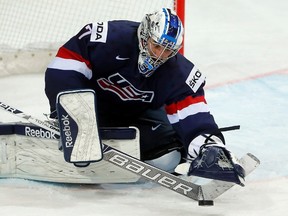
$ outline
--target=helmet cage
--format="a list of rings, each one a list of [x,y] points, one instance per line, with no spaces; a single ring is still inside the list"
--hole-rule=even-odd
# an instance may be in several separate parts
[[[148,51],[149,49],[151,54],[152,52],[153,56],[151,56],[151,58],[156,59],[161,61],[162,59],[163,63],[170,58],[176,55],[179,50],[180,49],[173,49],[169,48],[169,44],[167,43],[164,47],[163,45],[158,43],[151,38],[151,39],[148,44]],[[162,47],[162,49],[161,53],[157,55],[157,54],[153,52],[153,50],[151,46],[153,44],[154,46],[158,46]],[[163,57],[164,52],[168,50],[170,52],[171,52],[169,56],[167,57]]]

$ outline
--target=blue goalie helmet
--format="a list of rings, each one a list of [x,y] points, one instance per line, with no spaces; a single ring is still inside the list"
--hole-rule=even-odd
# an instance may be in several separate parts
[[[161,10],[145,16],[140,24],[137,32],[139,41],[139,47],[140,51],[138,61],[138,66],[140,73],[146,77],[151,76],[156,69],[170,58],[176,55],[180,49],[182,45],[184,29],[182,23],[180,19],[173,10],[166,8],[162,8]],[[157,53],[152,50],[157,50]]]

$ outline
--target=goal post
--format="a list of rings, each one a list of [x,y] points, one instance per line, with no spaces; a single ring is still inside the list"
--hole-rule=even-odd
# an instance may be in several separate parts
[[[32,73],[44,73],[46,67],[55,55],[59,47],[80,30],[85,24],[98,21],[104,21],[120,19],[126,19],[136,21],[140,21],[146,13],[152,12],[162,7],[167,7],[175,10],[183,22],[185,21],[185,0],[147,0],[143,1],[137,0],[87,0],[83,1],[73,0],[0,0],[0,6],[1,10],[0,17],[0,77],[6,75]]]
[[[175,1],[174,2],[174,9],[181,20],[184,27],[185,27],[185,0],[177,0]],[[179,52],[182,54],[184,54],[184,44],[185,38],[184,36],[183,45]]]

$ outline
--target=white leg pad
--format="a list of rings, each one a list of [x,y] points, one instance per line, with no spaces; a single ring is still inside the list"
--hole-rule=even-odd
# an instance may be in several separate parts
[[[65,183],[93,184],[110,183],[121,183],[134,182],[138,180],[139,176],[104,160],[102,160],[96,163],[91,163],[89,166],[80,168],[71,163],[67,163],[63,157],[63,152],[58,150],[58,144],[59,140],[51,137],[47,131],[41,137],[37,135],[40,129],[29,125],[16,124],[14,129],[17,134],[12,133],[7,135],[1,134],[1,127],[0,130],[0,178],[21,178],[42,181]],[[136,137],[124,139],[107,137],[102,141],[108,145],[139,159],[140,157],[139,133],[138,129],[132,127],[131,130],[136,130]],[[29,134],[24,131],[32,131]],[[121,132],[122,128],[117,129]]]

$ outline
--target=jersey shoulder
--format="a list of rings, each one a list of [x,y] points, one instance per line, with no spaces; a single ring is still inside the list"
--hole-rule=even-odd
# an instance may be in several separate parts
[[[178,82],[179,87],[181,83],[186,87],[196,93],[197,91],[205,82],[206,77],[205,76],[193,63],[181,54],[178,53],[176,56],[170,59],[163,66],[162,70],[166,72],[166,76],[170,77],[169,80],[174,80],[174,82]]]
[[[120,44],[119,42],[121,41],[121,44],[130,43],[131,43],[131,40],[135,40],[135,39],[137,35],[137,29],[139,25],[139,23],[126,20],[117,20],[113,21],[102,22],[92,23],[91,26],[90,43],[101,43],[108,44],[112,42],[113,46]]]

